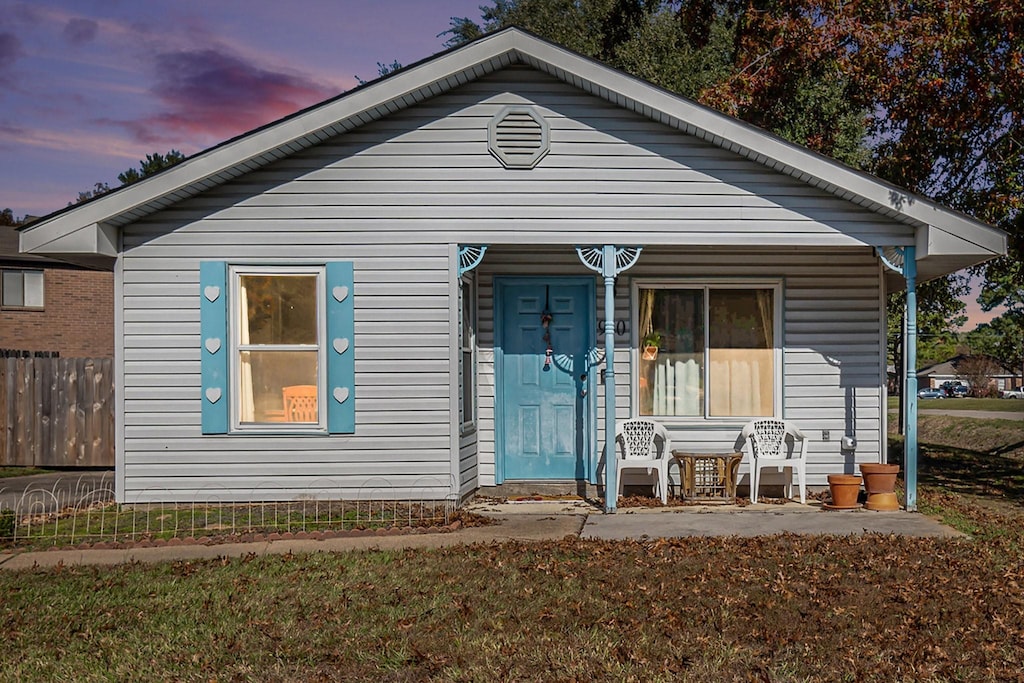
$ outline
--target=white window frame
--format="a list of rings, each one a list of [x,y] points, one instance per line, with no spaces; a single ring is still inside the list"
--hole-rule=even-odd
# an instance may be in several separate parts
[[[478,359],[477,346],[477,331],[479,323],[479,315],[477,303],[477,285],[475,276],[468,273],[462,276],[459,291],[459,323],[458,327],[459,343],[459,410],[460,434],[464,435],[475,430],[478,413],[478,393],[477,370]],[[472,321],[472,332],[466,336],[464,314],[467,300],[469,304],[469,310]],[[471,406],[465,406],[465,381],[471,381]],[[470,362],[467,368],[464,359],[468,351],[470,358]]]
[[[228,381],[230,400],[231,433],[249,434],[268,433],[286,433],[327,434],[327,401],[323,399],[327,395],[326,316],[326,268],[322,266],[298,266],[234,265],[229,267],[228,333],[231,352]],[[240,279],[246,275],[277,276],[300,275],[315,275],[317,295],[317,395],[318,423],[269,423],[243,424],[240,419],[240,377],[241,370],[240,353],[247,350],[251,351],[269,347],[283,351],[308,351],[313,348],[309,345],[294,344],[286,345],[240,345]]]
[[[0,306],[5,310],[20,310],[41,311],[45,309],[46,287],[46,279],[44,270],[36,268],[5,268],[0,269]],[[12,273],[17,274],[21,277],[22,285],[22,304],[3,304],[3,293],[5,276]],[[39,305],[25,305],[26,274],[35,274],[39,274],[42,291],[42,297],[43,303]]]
[[[783,418],[783,353],[784,337],[782,312],[783,306],[783,279],[748,279],[732,278],[719,280],[704,278],[662,278],[658,279],[634,279],[631,284],[631,316],[630,355],[631,415],[639,418],[639,289],[703,290],[704,339],[703,386],[708,388],[710,368],[707,358],[709,349],[710,327],[708,323],[709,295],[710,290],[733,289],[770,289],[773,293],[773,412],[771,416],[709,416],[710,403],[705,395],[702,416],[646,415],[641,417],[654,419],[660,422],[698,425],[711,424],[743,424],[760,417]]]

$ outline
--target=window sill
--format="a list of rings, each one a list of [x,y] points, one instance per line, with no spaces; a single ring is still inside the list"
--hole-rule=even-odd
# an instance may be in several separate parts
[[[648,419],[656,421],[669,428],[701,430],[708,430],[741,428],[754,420],[767,419],[784,419],[776,416],[766,416],[731,418],[688,418],[680,416],[637,416],[638,419]]]
[[[326,428],[318,427],[298,427],[292,428],[276,425],[268,425],[259,427],[240,429],[235,429],[229,432],[227,436],[254,436],[258,437],[265,436],[290,436],[306,437],[331,436]]]

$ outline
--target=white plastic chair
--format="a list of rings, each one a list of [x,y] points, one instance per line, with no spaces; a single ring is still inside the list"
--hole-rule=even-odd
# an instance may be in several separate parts
[[[621,457],[616,457],[617,483],[616,496],[621,495],[623,488],[623,471],[627,469],[646,469],[648,474],[654,472],[658,474],[658,486],[655,490],[660,496],[662,504],[667,504],[668,482],[668,466],[671,461],[671,444],[668,432],[663,425],[653,420],[642,418],[635,418],[618,422],[616,426],[616,442],[621,445]],[[659,451],[658,439],[661,443]]]
[[[791,469],[786,485],[786,498],[792,498],[792,473],[797,475],[801,504],[806,504],[806,469],[808,438],[798,427],[789,422],[775,419],[759,419],[751,422],[743,428],[741,435],[749,447],[751,480],[750,497],[752,502],[756,502],[760,479],[760,469],[767,467],[774,467],[780,470]],[[787,437],[792,437],[794,444],[791,452],[788,448]],[[798,454],[796,440],[801,441]]]

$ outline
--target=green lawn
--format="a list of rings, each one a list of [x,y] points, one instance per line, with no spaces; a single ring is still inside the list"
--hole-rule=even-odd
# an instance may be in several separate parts
[[[716,538],[619,542],[565,541],[409,551],[258,557],[234,560],[0,573],[0,630],[6,637],[0,653],[0,680],[132,681],[413,681],[606,680],[669,681],[1020,681],[1024,658],[1024,449],[1018,422],[970,419],[974,432],[952,428],[955,418],[923,419],[920,508],[972,535],[962,539],[909,539],[892,536]],[[895,460],[901,444],[893,438]]]

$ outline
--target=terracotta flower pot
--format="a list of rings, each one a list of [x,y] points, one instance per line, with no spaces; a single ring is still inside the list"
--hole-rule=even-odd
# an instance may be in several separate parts
[[[855,509],[859,507],[857,501],[860,491],[861,479],[860,475],[838,474],[827,475],[832,503],[824,505],[825,509],[842,510]]]
[[[868,510],[883,511],[894,511],[899,509],[899,505],[895,490],[896,479],[900,469],[898,465],[877,463],[861,463],[860,467],[864,480],[864,486],[867,493],[867,500],[865,506]]]
[[[895,486],[898,473],[900,469],[899,465],[892,464],[872,463],[861,463],[859,466],[864,479],[864,488],[869,495],[877,493],[891,493],[895,491]]]

